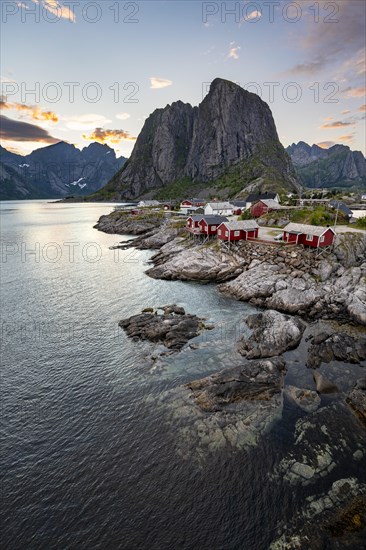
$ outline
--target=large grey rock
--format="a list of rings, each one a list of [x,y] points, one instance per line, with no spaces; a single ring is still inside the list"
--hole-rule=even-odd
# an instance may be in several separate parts
[[[152,342],[162,342],[168,349],[179,350],[191,339],[197,336],[204,327],[203,320],[194,315],[186,314],[183,309],[175,305],[164,306],[165,313],[161,315],[146,312],[120,321],[119,326],[124,329],[127,335],[131,338],[151,341]]]
[[[330,380],[318,372],[316,370],[313,374],[313,377],[316,384],[316,389],[319,394],[329,394],[336,393],[339,391],[336,385],[331,382]]]
[[[298,318],[286,315],[273,310],[269,310],[262,313],[249,316],[246,320],[247,325],[253,331],[249,337],[243,336],[238,345],[238,350],[242,355],[246,355],[248,359],[263,357],[271,357],[279,355],[290,349],[297,347],[301,340],[306,325]]]

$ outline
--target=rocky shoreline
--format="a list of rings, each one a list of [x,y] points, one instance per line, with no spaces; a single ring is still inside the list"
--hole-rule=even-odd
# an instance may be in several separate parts
[[[316,251],[295,247],[286,247],[280,244],[241,242],[229,251],[217,240],[201,245],[187,236],[184,230],[176,228],[172,222],[164,219],[139,221],[119,219],[111,215],[102,217],[95,227],[101,231],[139,235],[136,239],[121,244],[121,248],[134,247],[138,249],[159,250],[151,259],[153,266],[145,272],[151,277],[159,279],[210,282],[220,283],[219,292],[262,308],[298,315],[308,320],[319,319],[334,319],[366,326],[366,234],[342,234],[337,236],[334,250],[317,256]]]
[[[297,490],[300,486],[314,491],[307,497],[302,513],[298,512],[288,524],[279,525],[270,549],[323,548],[324,541],[339,540],[346,548],[362,543],[366,536],[366,511],[365,484],[357,477],[344,478],[343,465],[352,463],[362,472],[366,464],[366,378],[353,375],[347,390],[339,389],[332,365],[342,362],[354,368],[365,367],[366,354],[366,235],[339,235],[333,252],[319,256],[298,247],[288,248],[256,243],[243,243],[229,251],[216,242],[200,245],[189,239],[184,232],[167,221],[163,221],[154,229],[147,227],[136,239],[121,243],[120,248],[156,249],[146,274],[157,279],[208,282],[217,282],[221,293],[260,307],[262,312],[246,317],[245,322],[247,328],[233,347],[227,368],[162,392],[157,396],[149,398],[154,407],[160,407],[174,435],[177,453],[183,458],[204,465],[208,455],[225,450],[249,450],[260,443],[282,417],[284,408],[289,402],[300,413],[293,427],[293,444],[278,457],[268,475],[270,483],[279,480]],[[161,346],[151,357],[161,359],[186,348],[188,341],[198,333],[200,319],[189,315],[184,338],[179,328],[177,341],[169,337],[170,324],[180,326],[177,318],[186,315],[174,305],[161,310],[148,311],[121,322],[120,326],[133,338],[147,338]],[[288,354],[299,346],[304,350],[301,360],[304,368],[313,372],[313,383],[285,383],[289,367]],[[316,331],[317,319],[328,321],[327,330]],[[315,488],[329,479],[328,489],[319,495]],[[314,520],[320,526],[316,533],[311,526]],[[102,219],[96,228],[103,230],[106,222]],[[193,351],[201,346],[188,343]],[[131,227],[128,234],[136,234]]]

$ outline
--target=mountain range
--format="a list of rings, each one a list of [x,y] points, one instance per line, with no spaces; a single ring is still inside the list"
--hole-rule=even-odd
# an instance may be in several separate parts
[[[301,140],[298,144],[293,144],[286,149],[292,160],[298,175],[304,186],[311,188],[332,188],[330,187],[366,188],[366,159],[360,151],[351,151],[349,147],[344,145],[338,144],[328,149],[324,149],[315,144],[311,146]]]
[[[60,142],[56,144],[39,149],[26,156],[15,154],[0,146],[0,200],[19,199],[60,198],[68,196],[84,196],[97,191],[103,187],[123,165],[127,160],[123,157],[117,158],[114,150],[109,147],[95,142],[80,150],[73,145],[65,142]]]
[[[147,119],[139,135],[130,158],[121,169],[103,189],[93,197],[102,199],[129,200],[139,197],[150,198],[174,198],[191,193],[211,196],[239,196],[254,191],[298,191],[301,187],[289,156],[280,142],[270,108],[260,97],[243,89],[235,83],[218,78],[212,82],[209,92],[198,107],[178,101],[154,111]]]

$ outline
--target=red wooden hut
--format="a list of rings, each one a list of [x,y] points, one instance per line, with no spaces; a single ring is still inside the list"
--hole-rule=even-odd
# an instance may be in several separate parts
[[[263,215],[276,210],[281,210],[283,207],[280,206],[277,201],[276,201],[272,199],[261,199],[253,204],[251,207],[251,215],[255,218],[261,217]]]
[[[330,246],[333,244],[335,236],[335,231],[330,227],[315,226],[295,223],[290,223],[284,228],[283,239],[286,242],[290,242],[298,244],[301,244],[316,248]]]
[[[198,224],[201,229],[201,233],[209,236],[216,235],[218,228],[223,222],[227,222],[229,220],[223,216],[208,215],[206,216],[201,216],[201,219]]]
[[[259,227],[255,220],[246,220],[240,221],[226,222],[222,223],[218,229],[217,234],[218,238],[225,241],[232,242],[243,240],[253,239],[258,238]]]

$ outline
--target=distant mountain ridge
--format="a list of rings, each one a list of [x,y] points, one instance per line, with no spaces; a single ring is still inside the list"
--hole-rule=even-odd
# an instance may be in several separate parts
[[[162,196],[174,198],[185,190],[203,191],[218,196],[232,196],[253,191],[298,191],[301,187],[290,159],[279,140],[270,107],[256,95],[245,90],[233,82],[217,78],[212,83],[208,94],[197,108],[178,100],[162,109],[156,109],[147,119],[139,135],[129,161],[96,196],[105,199],[128,200],[140,197],[158,198]]]
[[[62,141],[57,144],[38,149],[26,156],[17,155],[0,146],[0,200],[18,199],[61,198],[69,195],[80,196],[95,192],[104,186],[123,165],[127,161],[124,157],[116,158],[115,151],[105,144],[93,143],[81,150],[72,145]]]
[[[353,151],[347,146],[340,144],[335,145],[328,149],[324,149],[316,145],[311,146],[301,140],[298,144],[293,144],[285,149],[291,158],[299,177],[304,185],[311,188],[318,187],[322,188],[333,187],[366,187],[366,159],[360,151]]]

